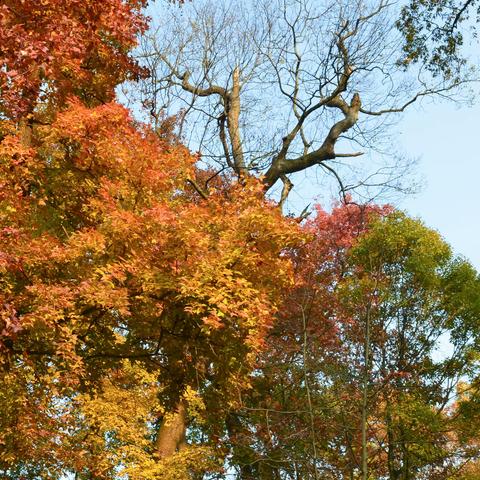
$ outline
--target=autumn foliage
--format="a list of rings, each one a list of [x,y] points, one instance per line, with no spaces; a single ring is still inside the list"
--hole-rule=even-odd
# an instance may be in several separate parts
[[[306,224],[314,239],[296,250],[294,256],[295,284],[287,292],[278,319],[268,336],[267,349],[262,352],[254,389],[243,397],[243,407],[231,417],[228,425],[235,464],[241,466],[242,478],[271,478],[276,475],[343,479],[362,474],[362,456],[366,457],[368,471],[373,478],[406,478],[414,471],[417,478],[462,478],[463,465],[474,470],[478,451],[477,434],[465,429],[465,422],[477,422],[476,387],[460,381],[462,374],[469,375],[474,371],[478,336],[478,275],[466,261],[455,257],[441,237],[418,221],[388,207],[348,205],[335,206],[330,214],[318,208],[316,218]],[[438,352],[439,345],[448,334],[452,351]],[[457,396],[465,388],[470,394]],[[362,440],[363,429],[367,441]]]
[[[0,225],[1,310],[0,339],[2,371],[0,470],[7,476],[59,475],[68,471],[108,479],[120,465],[135,478],[159,477],[174,470],[184,477],[191,468],[204,469],[214,461],[213,453],[191,448],[173,463],[161,458],[160,446],[171,441],[167,418],[186,402],[191,420],[203,423],[215,404],[217,415],[237,402],[238,392],[249,386],[248,376],[275,316],[277,300],[290,279],[290,261],[280,253],[301,240],[296,222],[284,219],[276,207],[264,200],[262,187],[256,180],[211,186],[207,202],[195,188],[197,158],[178,142],[168,128],[161,132],[135,122],[126,109],[113,101],[115,84],[140,73],[127,53],[145,24],[138,12],[141,3],[117,2],[51,2],[38,8],[30,2],[2,6],[4,36],[8,41],[2,45],[2,102],[3,114],[0,153]],[[128,419],[112,409],[114,404],[129,411]]]
[[[113,99],[113,89],[120,81],[140,75],[140,70],[128,55],[129,50],[136,44],[136,35],[146,28],[146,23],[139,10],[146,3],[141,0],[107,0],[99,2],[94,0],[45,0],[40,2],[33,0],[1,1],[0,10],[0,54],[2,65],[0,72],[1,110],[7,115],[14,118],[33,112],[36,104],[40,102],[60,108],[68,95],[78,95],[89,105],[102,103]]]
[[[234,401],[236,390],[243,388],[254,361],[254,353],[262,346],[265,333],[274,320],[275,300],[289,281],[289,261],[278,254],[298,239],[296,222],[284,220],[276,208],[264,201],[260,184],[234,185],[227,191],[212,191],[205,202],[186,181],[195,175],[195,157],[178,143],[161,139],[146,127],[134,124],[125,108],[113,103],[89,109],[74,99],[52,124],[35,129],[35,147],[24,147],[15,130],[5,136],[1,148],[2,204],[2,344],[4,367],[8,370],[20,362],[48,364],[52,375],[67,371],[72,387],[95,381],[124,358],[143,360],[149,369],[162,367],[168,374],[161,380],[166,406],[173,404],[188,384],[196,387],[208,380],[205,396],[219,399],[217,407]],[[21,438],[13,429],[16,444]]]
[[[234,467],[240,479],[359,478],[359,456],[367,451],[369,468],[378,479],[397,471],[403,476],[407,464],[422,474],[453,472],[460,462],[468,463],[463,479],[473,478],[478,470],[478,435],[470,425],[479,418],[477,387],[479,286],[477,274],[465,261],[455,259],[439,235],[388,206],[357,205],[350,199],[327,212],[319,207],[307,222],[285,217],[276,203],[265,198],[265,186],[255,177],[234,178],[199,168],[200,154],[192,154],[175,134],[175,118],[155,127],[135,121],[131,112],[115,100],[115,86],[143,74],[129,54],[147,23],[140,10],[145,1],[7,1],[0,5],[0,318],[0,476],[13,479],[63,479],[67,474],[79,479],[200,479],[206,474],[221,476]],[[443,362],[435,362],[433,353],[439,333],[450,333],[456,354]],[[368,431],[368,448],[361,444],[361,429]],[[372,327],[365,355],[367,318]],[[410,357],[397,353],[408,344]],[[369,402],[360,402],[365,391]]]

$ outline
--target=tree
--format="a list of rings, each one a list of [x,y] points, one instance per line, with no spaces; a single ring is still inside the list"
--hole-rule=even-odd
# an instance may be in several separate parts
[[[0,16],[1,20],[0,33],[2,40],[0,55],[2,67],[0,71],[0,88],[1,96],[0,111],[3,116],[16,119],[32,113],[39,102],[43,104],[42,110],[61,107],[68,95],[78,95],[87,105],[94,105],[112,100],[114,96],[114,87],[124,80],[138,78],[142,71],[128,53],[136,44],[136,36],[146,28],[147,24],[140,12],[141,7],[147,3],[143,0],[108,0],[104,2],[70,0],[66,1],[48,0],[39,5],[34,0],[18,1],[3,0],[1,4]],[[34,114],[40,115],[38,107]]]
[[[205,167],[181,142],[183,116],[168,118],[159,113],[156,96],[150,98],[154,125],[141,123],[115,101],[115,88],[124,80],[141,76],[143,71],[131,57],[136,35],[146,29],[140,1],[2,2],[0,162],[0,473],[4,478],[61,479],[72,473],[78,479],[188,479],[222,474],[226,457],[239,467],[242,478],[319,477],[321,472],[336,478],[371,472],[426,472],[448,450],[456,462],[476,457],[476,438],[468,424],[479,416],[475,357],[479,287],[475,272],[464,262],[453,265],[439,237],[387,208],[344,205],[329,215],[320,210],[306,226],[286,216],[264,194],[278,179],[284,181],[283,203],[291,186],[286,175],[318,163],[337,176],[326,161],[342,155],[334,151],[342,136],[356,128],[360,114],[378,117],[383,111],[364,110],[355,87],[356,73],[374,71],[386,60],[383,51],[369,48],[388,9],[385,3],[327,8],[319,21],[305,3],[272,12],[271,23],[251,23],[255,35],[240,36],[236,45],[243,56],[240,64],[236,55],[223,85],[190,83],[198,73],[177,71],[166,50],[158,59],[170,69],[168,86],[207,100],[221,99],[212,109],[218,125],[219,152],[231,172]],[[264,164],[246,149],[241,126],[245,73],[251,67],[252,79],[272,75],[295,119]],[[392,325],[399,315],[396,302],[400,293],[413,302],[409,314],[420,325],[435,326],[451,333],[457,350],[454,363],[434,364],[427,372],[396,354],[406,349]],[[420,456],[406,444],[405,432],[417,438],[425,433],[416,412],[431,420],[430,406],[439,412],[438,426],[453,425],[449,438],[440,437],[433,456]],[[470,387],[459,385],[454,413],[446,412],[445,384],[433,381],[444,377],[456,384],[459,372],[467,373]],[[322,24],[329,40],[321,62],[307,46],[307,34]],[[433,346],[408,330],[416,357],[428,365]],[[418,92],[401,106],[388,105],[393,114],[421,96],[454,88],[458,81]],[[394,440],[387,464],[377,433]],[[324,136],[312,144],[312,120],[319,120]],[[385,373],[377,367],[384,356],[401,375]],[[295,411],[295,423],[273,420],[270,412],[281,415]],[[204,61],[207,82],[213,72],[208,41]],[[211,31],[214,23],[189,24],[192,33]],[[402,289],[409,275],[420,279],[413,289]],[[392,257],[382,258],[382,241],[390,242]],[[310,66],[316,62],[325,70],[309,78]],[[195,35],[183,46],[196,56]],[[250,46],[256,47],[253,63],[248,59]],[[246,398],[253,417],[242,411]],[[323,123],[326,111],[339,114]],[[402,395],[405,385],[416,395]],[[357,466],[361,451],[363,470]]]
[[[478,276],[467,262],[453,257],[449,248],[436,232],[429,230],[417,221],[395,214],[374,226],[352,251],[352,257],[363,272],[358,293],[370,290],[373,300],[367,311],[371,320],[369,398],[376,408],[368,412],[375,435],[369,442],[386,451],[389,478],[396,479],[444,477],[456,469],[459,458],[470,455],[461,442],[451,442],[456,429],[454,418],[449,410],[449,404],[456,396],[456,387],[465,375],[476,375],[469,360],[471,349],[478,347],[477,302],[479,283]],[[436,349],[441,348],[442,338],[451,340],[451,351],[438,357]]]
[[[403,7],[397,25],[404,38],[402,65],[407,66],[413,63],[423,62],[430,71],[436,76],[440,75],[449,78],[462,76],[463,68],[467,62],[465,54],[462,50],[466,29],[461,28],[462,24],[471,23],[469,30],[476,37],[476,26],[474,22],[478,22],[480,11],[480,6],[476,0],[457,0],[425,1],[413,0]]]
[[[476,352],[478,348],[478,275],[467,262],[453,257],[448,247],[438,234],[400,213],[374,208],[367,210],[352,205],[335,208],[329,216],[322,211],[312,224],[316,237],[295,260],[299,277],[282,310],[283,314],[272,331],[254,392],[244,400],[244,409],[238,412],[238,423],[234,438],[234,463],[241,466],[239,478],[385,478],[396,479],[419,478],[462,478],[463,472],[473,468],[478,457],[476,434],[464,426],[477,423],[478,403]],[[452,351],[437,354],[449,337]],[[472,388],[462,386],[467,376],[473,380]]]
[[[35,130],[35,148],[24,148],[16,131],[2,141],[2,341],[4,368],[22,378],[30,368],[41,382],[59,384],[45,402],[75,404],[77,392],[86,392],[123,373],[119,361],[126,358],[157,375],[157,390],[164,412],[179,410],[191,388],[208,405],[214,401],[218,408],[227,407],[247,383],[253,360],[275,311],[275,298],[288,280],[288,260],[278,254],[298,237],[296,223],[281,217],[280,212],[264,201],[262,191],[254,183],[211,192],[207,202],[187,182],[195,174],[194,159],[183,146],[159,138],[153,131],[134,125],[124,108],[112,103],[89,109],[74,101],[52,124]],[[186,417],[176,433],[166,421],[157,433],[157,455],[167,457],[175,453],[186,428]],[[14,426],[4,429],[4,448],[12,454],[22,437]],[[4,420],[9,425],[27,414],[37,417],[33,405],[29,402]],[[38,449],[32,444],[22,461],[34,463]],[[7,475],[11,468],[8,460],[3,467]],[[42,428],[55,438],[46,425]]]
[[[184,120],[181,130],[191,148],[202,151],[203,157],[220,171],[233,171],[238,176],[261,174],[267,191],[279,181],[284,182],[280,202],[284,202],[292,186],[290,175],[316,166],[336,179],[343,194],[356,186],[390,185],[398,187],[399,177],[406,171],[398,165],[387,167],[383,158],[380,171],[375,174],[375,160],[368,156],[369,179],[362,182],[348,174],[340,162],[363,155],[370,147],[392,153],[391,140],[381,126],[393,122],[396,115],[424,96],[449,96],[465,79],[435,79],[421,68],[406,74],[399,62],[401,37],[395,26],[396,11],[390,3],[381,1],[335,2],[313,2],[302,0],[265,2],[252,4],[248,2],[195,2],[181,9],[164,7],[158,17],[158,25],[144,36],[139,60],[153,73],[142,85],[141,100],[155,122],[161,111],[182,112]]]
[[[381,208],[372,206],[363,208],[353,204],[335,206],[330,214],[318,207],[315,218],[309,221],[306,227],[313,237],[309,243],[294,253],[295,283],[286,293],[280,315],[268,338],[268,347],[261,357],[261,362],[253,393],[244,399],[244,409],[238,412],[237,430],[233,432],[234,464],[240,465],[242,479],[259,478],[341,478],[354,468],[356,459],[351,457],[351,450],[343,448],[353,430],[352,423],[358,416],[353,407],[357,400],[354,390],[347,391],[350,372],[354,367],[353,358],[346,358],[349,354],[348,346],[343,344],[342,325],[346,319],[342,318],[336,287],[344,274],[348,252],[375,215],[385,215],[391,207]],[[330,383],[335,371],[339,378],[345,376],[336,386]]]
[[[226,179],[212,182],[208,197],[197,185],[197,179],[210,174],[197,169],[197,159],[171,133],[171,122],[165,122],[155,130],[132,120],[127,110],[113,101],[115,84],[139,71],[126,50],[134,44],[134,34],[144,27],[135,2],[49,4],[40,10],[25,1],[18,7],[7,5],[2,8],[9,37],[2,72],[8,77],[2,87],[3,113],[0,153],[1,337],[1,473],[8,478],[59,478],[72,471],[80,478],[113,478],[120,469],[134,477],[188,476],[192,470],[219,469],[215,451],[208,450],[200,438],[186,449],[185,431],[232,407],[239,392],[248,386],[250,372],[266,331],[273,321],[278,295],[289,281],[289,261],[281,252],[302,239],[295,221],[283,218],[278,210],[264,199],[261,187],[254,180],[237,184]],[[25,65],[13,55],[13,45],[23,40],[35,77],[19,84],[14,70]],[[65,27],[52,37],[50,27],[54,21]],[[126,418],[116,402],[131,408],[132,418]],[[47,44],[52,51],[41,56]]]

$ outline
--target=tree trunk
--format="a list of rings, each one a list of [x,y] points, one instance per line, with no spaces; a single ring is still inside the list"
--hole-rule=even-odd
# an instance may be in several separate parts
[[[369,372],[370,346],[370,305],[367,305],[367,309],[365,321],[364,357],[364,376],[363,381],[362,404],[362,421],[361,430],[362,452],[362,480],[368,480],[368,456],[367,441],[368,401],[368,387],[370,370]]]
[[[19,132],[22,146],[27,148],[31,147],[32,143],[32,127],[31,123],[28,119],[24,118],[22,118],[19,123]]]
[[[167,413],[162,421],[158,434],[156,442],[156,448],[157,454],[160,459],[164,459],[174,454],[186,445],[185,436],[186,436],[187,414],[186,402],[184,400],[180,400],[177,404],[175,411]]]
[[[240,72],[238,67],[235,67],[233,74],[233,85],[228,97],[228,102],[226,106],[227,126],[230,138],[235,169],[241,177],[246,177],[248,173],[244,159],[243,148],[240,133],[240,125],[239,121],[240,113]]]

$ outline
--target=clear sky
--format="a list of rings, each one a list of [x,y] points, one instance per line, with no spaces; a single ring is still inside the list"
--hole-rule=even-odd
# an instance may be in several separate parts
[[[405,198],[399,205],[413,215],[422,218],[428,226],[437,229],[452,246],[456,252],[468,258],[476,268],[480,271],[480,209],[478,195],[480,188],[480,95],[477,94],[477,100],[473,107],[459,106],[451,103],[427,104],[409,111],[398,127],[400,132],[399,143],[407,154],[420,157],[417,172],[425,178],[425,186],[418,195]]]

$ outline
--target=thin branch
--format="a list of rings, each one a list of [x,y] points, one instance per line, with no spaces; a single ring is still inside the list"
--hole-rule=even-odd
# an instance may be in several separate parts
[[[193,179],[187,179],[187,181],[196,191],[204,200],[208,200],[208,196],[199,186]]]

